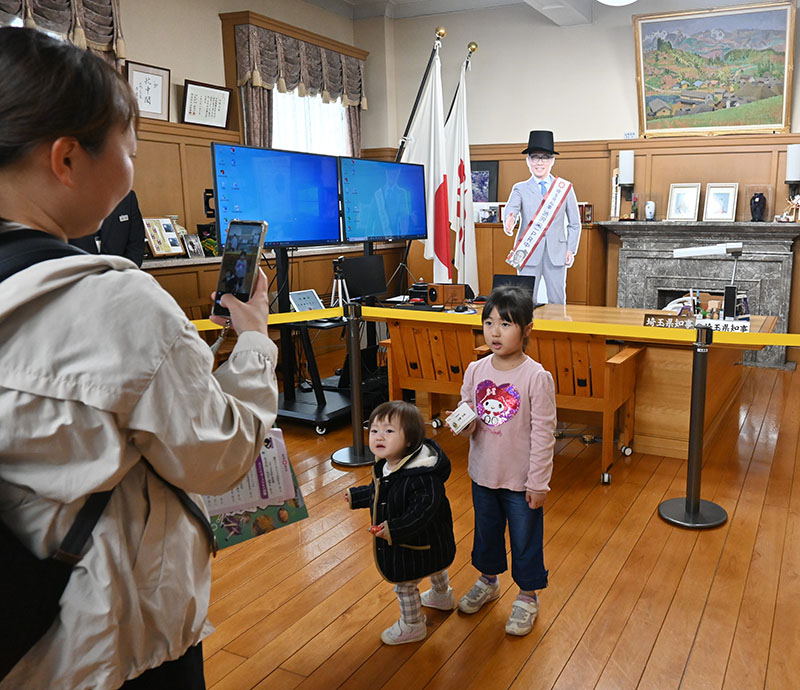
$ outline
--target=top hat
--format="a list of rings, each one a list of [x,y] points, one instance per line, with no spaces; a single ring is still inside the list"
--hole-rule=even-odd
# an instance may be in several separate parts
[[[520,153],[529,154],[538,151],[547,153],[553,155],[559,155],[554,149],[553,132],[544,130],[532,130],[529,135],[528,147]]]

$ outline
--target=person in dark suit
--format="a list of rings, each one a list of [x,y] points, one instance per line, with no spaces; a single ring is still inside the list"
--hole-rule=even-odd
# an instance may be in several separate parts
[[[135,192],[131,190],[104,221],[95,233],[79,238],[71,239],[70,243],[92,254],[112,254],[126,257],[141,267],[144,258],[145,240],[144,225]]]

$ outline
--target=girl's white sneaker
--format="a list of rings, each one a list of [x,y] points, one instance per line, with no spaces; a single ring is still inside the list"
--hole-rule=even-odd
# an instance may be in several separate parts
[[[383,631],[381,638],[384,643],[388,645],[397,645],[419,641],[424,639],[427,634],[425,618],[421,622],[409,624],[400,619],[390,627]]]
[[[441,592],[431,589],[421,593],[421,602],[423,606],[437,609],[447,611],[453,610],[456,606],[454,595],[452,587],[448,587],[447,591]]]
[[[519,636],[527,635],[532,629],[539,610],[538,598],[531,602],[525,601],[517,598],[513,603],[511,613],[505,627],[506,633]]]

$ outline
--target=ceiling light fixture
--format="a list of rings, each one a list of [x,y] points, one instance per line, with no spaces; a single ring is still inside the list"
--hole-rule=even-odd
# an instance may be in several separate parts
[[[596,0],[604,5],[616,7],[623,6],[631,4],[637,0]]]

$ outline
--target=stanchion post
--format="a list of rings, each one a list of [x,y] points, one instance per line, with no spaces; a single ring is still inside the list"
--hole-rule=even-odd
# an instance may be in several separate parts
[[[351,417],[353,434],[353,445],[334,451],[331,456],[332,462],[338,465],[354,467],[373,464],[375,459],[372,453],[364,447],[363,428],[362,374],[360,342],[361,303],[348,302],[343,305],[344,317],[347,322],[347,345],[350,368]]]
[[[695,529],[705,529],[722,525],[727,519],[727,512],[715,503],[700,499],[702,465],[703,460],[705,396],[706,389],[708,348],[712,341],[712,328],[697,328],[697,336],[694,346],[692,374],[686,498],[668,499],[659,505],[659,515],[670,524]]]

